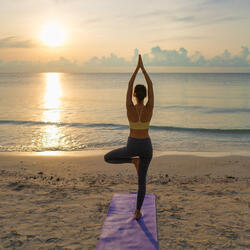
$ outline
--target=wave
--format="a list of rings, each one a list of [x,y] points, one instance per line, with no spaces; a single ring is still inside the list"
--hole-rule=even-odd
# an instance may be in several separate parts
[[[224,108],[220,109],[219,108],[217,109],[212,109],[205,112],[208,113],[250,113],[250,109],[248,108],[239,108],[223,109]]]
[[[188,110],[196,110],[205,113],[250,113],[250,108],[215,108],[211,108],[203,106],[193,106],[175,105],[171,105],[169,106],[159,106],[156,108],[161,109],[167,109],[172,110],[170,109]]]
[[[199,109],[203,109],[207,107],[199,106],[193,106],[177,105],[170,105],[168,106],[156,106],[157,109],[185,109],[183,110],[192,109],[190,110]]]
[[[117,124],[109,123],[74,123],[56,122],[50,122],[36,121],[32,121],[14,120],[0,120],[0,125],[3,124],[19,125],[36,126],[41,126],[52,125],[60,127],[60,126],[75,127],[83,128],[86,127],[97,127],[108,128],[127,129],[128,127],[128,125]]]
[[[87,128],[100,128],[104,130],[124,130],[128,129],[128,125],[109,123],[75,123],[53,122],[33,121],[11,120],[0,120],[0,125],[3,124],[19,125],[34,126],[41,126],[52,125],[60,127],[62,126],[66,127]],[[241,134],[250,135],[250,129],[232,129],[210,128],[196,128],[184,127],[166,126],[162,126],[150,125],[150,130],[154,131],[158,130],[163,131],[187,132],[198,133],[203,133],[224,134]]]
[[[183,127],[165,126],[150,126],[150,128],[152,128],[156,130],[164,130],[180,132],[185,132],[204,133],[208,133],[225,134],[249,134],[250,136],[250,129],[228,129],[210,128],[193,128]]]

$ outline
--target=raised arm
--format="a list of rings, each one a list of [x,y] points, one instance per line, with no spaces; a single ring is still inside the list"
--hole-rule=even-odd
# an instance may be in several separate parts
[[[139,70],[139,64],[137,64],[137,66],[133,74],[132,75],[128,84],[128,87],[126,101],[126,106],[127,108],[131,106],[133,106],[132,97],[133,87],[134,81]]]
[[[151,80],[148,74],[145,69],[140,55],[139,54],[139,59],[140,63],[139,64],[144,75],[145,79],[147,83],[148,89],[148,101],[146,105],[148,107],[149,107],[153,108],[154,104],[154,100],[153,85]]]

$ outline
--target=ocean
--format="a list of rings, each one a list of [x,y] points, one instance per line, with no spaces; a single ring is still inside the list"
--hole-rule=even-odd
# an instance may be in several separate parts
[[[75,151],[101,149],[110,149],[125,146],[129,132],[125,103],[127,87],[131,74],[127,73],[70,74],[66,73],[39,73],[35,74],[21,73],[0,73],[0,152],[7,152]],[[235,154],[249,154],[250,150],[250,74],[218,73],[214,74],[208,73],[154,73],[150,75],[153,83],[155,96],[155,105],[149,133],[152,141],[154,150],[158,152],[217,152]],[[134,84],[146,84],[143,75],[139,73]]]

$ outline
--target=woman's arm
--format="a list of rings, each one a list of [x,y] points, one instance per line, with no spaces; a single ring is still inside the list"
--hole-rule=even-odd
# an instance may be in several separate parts
[[[130,82],[129,80],[128,87],[126,101],[126,106],[127,108],[131,106],[133,106],[132,98],[133,86],[134,81],[139,70],[139,64],[138,64],[134,72],[131,77]]]
[[[147,83],[148,89],[148,101],[146,105],[148,107],[149,107],[153,108],[154,104],[154,100],[153,85],[151,80],[149,76],[144,67],[141,57],[141,55],[139,55],[139,59],[140,63],[139,62],[142,71],[144,75],[145,79]]]

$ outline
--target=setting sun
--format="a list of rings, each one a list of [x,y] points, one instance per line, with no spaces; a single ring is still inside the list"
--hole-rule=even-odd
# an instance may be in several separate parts
[[[65,40],[65,33],[63,29],[57,24],[51,23],[52,24],[48,24],[43,27],[40,38],[45,45],[52,47],[56,47],[61,46],[64,44]]]

